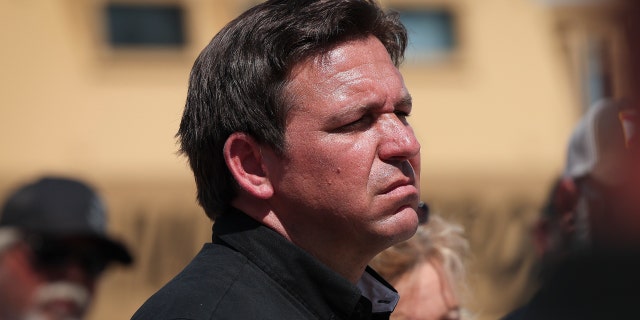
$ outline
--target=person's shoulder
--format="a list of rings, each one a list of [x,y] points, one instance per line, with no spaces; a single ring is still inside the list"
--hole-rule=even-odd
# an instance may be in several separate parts
[[[280,319],[285,320],[318,319],[317,315],[303,302],[301,297],[296,296],[288,288],[271,277],[265,270],[252,262],[239,252],[223,245],[207,244],[185,269],[147,300],[133,316],[132,320],[167,320],[234,319]]]
[[[131,318],[136,320],[149,319],[209,319],[214,311],[216,306],[236,280],[239,279],[248,262],[246,258],[237,252],[227,247],[209,243],[205,245],[202,249],[183,270],[148,299]]]

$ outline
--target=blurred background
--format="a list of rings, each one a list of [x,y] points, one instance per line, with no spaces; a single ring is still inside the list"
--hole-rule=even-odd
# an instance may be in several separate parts
[[[0,194],[2,198],[19,184],[44,174],[70,175],[87,180],[99,190],[108,205],[111,231],[129,244],[137,260],[133,268],[110,269],[103,280],[89,319],[128,319],[144,300],[178,272],[210,237],[211,224],[195,201],[195,184],[185,159],[177,154],[176,134],[186,95],[188,74],[195,57],[223,25],[258,1],[239,0],[0,0],[0,151]],[[618,22],[620,12],[613,2],[582,0],[387,0],[380,3],[399,12],[410,33],[410,45],[402,71],[415,103],[410,120],[423,147],[422,194],[433,210],[464,225],[474,254],[469,259],[471,297],[468,308],[481,319],[496,319],[529,298],[536,285],[536,263],[529,234],[552,181],[562,170],[568,137],[575,122],[591,103],[601,98],[622,96],[625,91],[620,81],[625,71],[618,62],[624,51]]]

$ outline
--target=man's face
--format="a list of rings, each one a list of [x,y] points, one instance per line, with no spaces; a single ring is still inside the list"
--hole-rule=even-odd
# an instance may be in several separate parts
[[[5,301],[13,301],[11,306],[6,306],[0,301],[0,311],[0,319],[5,311],[9,318],[55,320],[82,319],[90,302],[94,289],[95,283],[105,264],[96,255],[96,251],[93,245],[85,244],[72,240],[68,241],[48,241],[36,250],[25,244],[19,244],[5,252],[0,260],[0,297]],[[1,287],[11,288],[4,292]],[[92,252],[94,257],[89,258]]]
[[[418,221],[416,211],[419,199],[420,145],[407,121],[412,108],[410,96],[398,71],[381,42],[375,37],[341,43],[322,57],[316,57],[302,62],[293,68],[285,92],[293,106],[288,115],[285,137],[286,147],[282,161],[270,164],[272,173],[275,195],[271,203],[294,243],[310,251],[333,247],[335,254],[346,253],[351,249],[380,251],[390,245],[407,239],[416,231]]]
[[[628,179],[618,185],[606,185],[594,179],[586,178],[581,183],[581,193],[585,200],[589,221],[592,240],[596,245],[611,245],[637,248],[640,243],[640,199],[637,195],[638,186],[636,181],[632,179]]]

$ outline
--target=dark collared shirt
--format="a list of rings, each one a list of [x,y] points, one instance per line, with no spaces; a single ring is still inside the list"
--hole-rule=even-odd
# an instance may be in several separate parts
[[[186,268],[146,302],[136,313],[132,319],[329,319],[363,320],[368,319],[388,319],[398,300],[396,291],[368,267],[359,284],[355,286],[304,251],[277,233],[240,212],[235,211],[219,218],[214,225],[213,243],[206,244],[200,252]]]

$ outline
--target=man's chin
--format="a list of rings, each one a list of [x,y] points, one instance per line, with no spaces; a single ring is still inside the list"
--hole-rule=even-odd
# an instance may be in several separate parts
[[[416,212],[412,207],[406,206],[394,214],[390,222],[391,222],[392,227],[390,228],[391,234],[388,234],[393,241],[392,245],[409,239],[414,235],[418,227],[419,223],[418,216]]]

